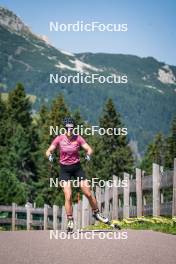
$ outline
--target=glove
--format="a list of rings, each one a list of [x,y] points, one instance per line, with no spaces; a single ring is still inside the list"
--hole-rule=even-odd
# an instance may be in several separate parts
[[[87,154],[85,158],[87,161],[90,161],[91,159],[90,155]]]
[[[50,162],[53,162],[54,159],[51,153],[48,158]]]

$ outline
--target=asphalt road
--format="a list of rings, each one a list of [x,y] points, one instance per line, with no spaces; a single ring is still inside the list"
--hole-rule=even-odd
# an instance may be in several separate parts
[[[67,264],[90,264],[88,263],[95,264],[103,263],[112,264],[151,264],[176,264],[176,236],[150,231],[138,231],[128,230],[127,233],[128,239],[123,239],[126,235],[116,233],[116,237],[113,237],[114,233],[109,234],[112,239],[105,238],[99,237],[99,233],[96,234],[94,239],[88,239],[81,237],[81,233],[76,235],[80,235],[79,239],[70,238],[64,239],[65,233],[58,233],[58,235],[50,239],[50,231],[26,231],[4,232],[0,232],[0,264],[56,264],[60,263]],[[122,232],[127,232],[123,230]]]

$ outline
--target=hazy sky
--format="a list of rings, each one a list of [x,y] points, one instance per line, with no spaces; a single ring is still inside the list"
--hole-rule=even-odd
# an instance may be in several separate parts
[[[0,0],[0,5],[8,8],[20,16],[27,25],[31,28],[33,32],[42,35],[47,35],[51,43],[58,48],[72,52],[102,52],[111,53],[134,54],[144,57],[148,56],[152,56],[161,61],[171,64],[176,65],[176,0],[122,0],[89,0],[85,1],[81,0],[30,0],[26,1],[22,0]],[[119,32],[49,32],[49,21],[57,21],[60,23],[74,23],[79,20],[86,22],[97,21],[103,23],[114,23],[119,24],[128,23],[128,32]]]

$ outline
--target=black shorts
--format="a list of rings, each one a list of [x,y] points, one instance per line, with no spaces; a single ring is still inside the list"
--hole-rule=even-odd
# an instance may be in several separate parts
[[[68,165],[66,165],[60,164],[60,169],[61,167],[60,174],[60,178],[59,176],[60,181],[67,181],[72,179],[73,178],[75,180],[80,180],[78,181],[85,180],[86,178],[86,176],[81,166],[80,162],[77,162],[79,163]]]

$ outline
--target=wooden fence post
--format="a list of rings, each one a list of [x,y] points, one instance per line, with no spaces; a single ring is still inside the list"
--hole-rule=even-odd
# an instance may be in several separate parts
[[[14,203],[12,203],[12,231],[15,231],[16,215],[16,210],[15,212],[16,208],[16,204]]]
[[[58,228],[58,224],[57,221],[58,223],[57,219],[58,211],[58,206],[57,205],[53,205],[53,230],[57,230]]]
[[[46,204],[44,204],[44,230],[47,230],[48,226],[48,205]]]
[[[105,188],[105,197],[104,195],[105,204],[104,213],[106,217],[109,217],[109,187],[107,182],[106,181]]]
[[[118,219],[118,180],[117,176],[113,175],[113,180],[112,195],[113,199],[112,204],[112,219]]]
[[[142,215],[142,182],[141,178],[142,174],[141,169],[136,168],[136,191],[137,207],[137,217],[141,217]]]
[[[97,184],[96,189],[96,198],[98,207],[101,212],[101,189]]]
[[[91,206],[89,202],[89,225],[91,225],[95,224],[95,220],[93,216],[93,211]],[[92,189],[91,192],[94,197],[96,197],[96,195],[94,191]]]
[[[78,226],[78,204],[74,204],[73,207],[73,213],[74,225],[77,230]]]
[[[82,202],[81,199],[78,203],[77,210],[77,228],[80,229],[82,224],[81,222],[82,216]]]
[[[86,195],[83,195],[82,206],[82,227],[84,227],[88,225],[89,225],[89,206],[88,199],[84,196]]]
[[[65,206],[62,206],[62,210],[61,223],[61,230],[65,230],[66,228],[66,223],[67,219],[65,210]]]
[[[156,217],[160,215],[160,169],[158,164],[153,163],[153,171],[152,175],[153,179],[153,214],[154,218],[156,215]]]
[[[27,230],[29,231],[31,227],[31,219],[32,221],[31,216],[31,210],[32,206],[29,204],[28,203],[26,207],[27,215]]]
[[[176,215],[176,157],[174,160],[174,165],[173,180],[173,192],[172,207],[172,217],[175,217]]]
[[[129,218],[129,198],[130,192],[129,179],[129,175],[128,173],[124,173],[124,180],[125,180],[127,184],[128,185],[124,187],[124,199],[123,214],[123,218]]]

